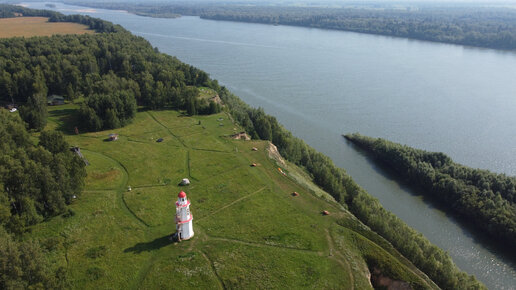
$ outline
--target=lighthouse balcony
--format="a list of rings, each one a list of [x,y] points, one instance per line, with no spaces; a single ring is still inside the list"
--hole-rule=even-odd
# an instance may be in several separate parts
[[[186,203],[183,204],[183,203],[176,202],[176,206],[177,208],[188,207],[190,205],[190,201],[188,200],[187,199]]]
[[[179,217],[176,216],[176,224],[182,224],[187,223],[193,220],[193,215],[190,215],[190,218],[186,220],[182,221]]]

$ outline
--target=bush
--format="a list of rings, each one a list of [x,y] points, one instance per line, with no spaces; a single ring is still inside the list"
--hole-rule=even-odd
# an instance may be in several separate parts
[[[90,258],[93,259],[94,259],[105,256],[107,249],[105,246],[97,246],[99,247],[95,247],[88,249],[85,255]]]

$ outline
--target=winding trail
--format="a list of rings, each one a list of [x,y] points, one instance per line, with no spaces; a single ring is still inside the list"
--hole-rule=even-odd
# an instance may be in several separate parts
[[[321,251],[317,251],[308,249],[297,248],[279,245],[275,245],[262,243],[252,242],[235,239],[229,238],[224,238],[211,236],[205,233],[205,235],[208,235],[210,241],[211,240],[222,241],[235,243],[256,247],[268,248],[272,247],[273,248],[277,248],[285,250],[295,251],[305,253],[309,253],[314,254],[319,256],[323,256],[325,252]]]
[[[93,151],[86,149],[81,149],[85,152],[92,154],[100,155],[104,157],[113,161],[118,167],[122,169],[123,176],[121,184],[118,189],[114,189],[117,193],[117,200],[124,212],[128,215],[137,220],[139,224],[149,228],[149,225],[134,213],[127,204],[125,200],[124,194],[126,190],[129,178],[129,173],[126,167],[119,161],[103,153]]]
[[[190,179],[194,180],[199,181],[198,179],[193,176],[192,177],[191,171],[190,152],[188,149],[186,152],[186,161],[185,159],[186,165],[187,173]]]
[[[192,149],[188,146],[187,146],[180,136],[176,135],[172,130],[161,122],[149,111],[145,112],[159,125],[162,127],[182,145],[186,150],[185,168],[186,168],[188,176],[191,179],[198,181],[198,179],[192,176],[191,173],[190,158],[190,154],[189,149]]]
[[[166,126],[157,119],[150,111],[146,111],[149,116],[157,123],[162,127],[166,129],[170,134],[172,136],[178,140],[185,148],[189,148],[184,142],[178,135],[174,134],[170,128]]]
[[[392,249],[396,252],[396,255],[382,248],[376,243],[367,237],[352,229],[344,227],[346,230],[351,231],[355,234],[368,241],[372,245],[381,249],[388,255],[396,259],[405,261],[405,265],[406,269],[410,271],[414,276],[421,277],[421,282],[422,280],[429,289],[440,289],[440,287],[431,280],[425,273],[420,270],[414,265],[413,265],[411,261],[400,253],[399,253],[397,249],[393,247]],[[327,234],[330,236],[329,241],[334,242],[329,233]],[[339,254],[343,255],[338,250],[337,250]]]
[[[226,151],[213,149],[209,149],[201,148],[191,147],[191,149],[198,151],[212,152],[216,153],[220,153],[233,154],[233,151]]]
[[[252,196],[253,195],[258,193],[262,191],[268,187],[266,186],[263,187],[253,192],[240,198],[239,198],[228,204],[196,220],[199,222],[204,219],[213,215],[235,204],[239,202]]]
[[[249,166],[247,165],[240,165],[233,167],[223,171],[219,171],[218,173],[214,174],[207,178],[203,179],[203,182],[206,182],[211,180],[215,178],[217,178],[223,175],[231,172],[244,167]]]
[[[227,289],[223,280],[219,275],[212,260],[209,258],[205,252],[206,251],[201,251],[202,255],[204,258],[209,264],[213,273],[216,277],[218,282],[219,282],[218,286],[222,289]]]
[[[350,264],[349,263],[345,257],[335,246],[334,241],[330,234],[328,229],[325,229],[325,235],[328,243],[330,254],[330,258],[334,260],[347,269],[351,284],[351,290],[354,290],[355,284],[354,276],[353,276]]]

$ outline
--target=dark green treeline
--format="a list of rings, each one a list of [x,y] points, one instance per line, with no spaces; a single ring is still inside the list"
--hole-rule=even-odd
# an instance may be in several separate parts
[[[38,145],[34,145],[33,141],[26,130],[24,122],[17,116],[0,107],[0,268],[0,289],[58,289],[67,287],[66,272],[64,268],[55,269],[53,264],[46,258],[47,249],[36,240],[31,239],[23,240],[20,235],[30,226],[42,221],[47,218],[61,214],[65,216],[74,215],[73,211],[67,209],[67,205],[80,195],[83,187],[86,174],[84,161],[71,151],[61,132],[53,131],[42,132],[39,138]],[[49,246],[53,246],[51,240]]]
[[[400,176],[406,179],[412,184],[420,186],[425,194],[439,201],[452,213],[468,220],[470,224],[482,232],[489,234],[492,239],[510,246],[516,244],[516,178],[500,174],[496,174],[485,170],[475,169],[455,163],[449,157],[442,153],[427,152],[378,138],[378,139],[367,137],[356,133],[344,136],[350,141],[371,153],[376,159],[385,164]]]
[[[416,4],[406,9],[392,8],[387,4],[383,6],[379,3],[371,7],[367,6],[350,8],[324,7],[319,6],[303,7],[285,4],[273,5],[262,4],[250,5],[244,5],[237,3],[211,3],[205,2],[183,3],[116,3],[86,2],[79,0],[69,0],[68,3],[91,7],[97,7],[111,9],[123,9],[139,15],[157,17],[178,17],[178,15],[192,15],[207,19],[309,27],[340,30],[400,37],[438,42],[511,50],[516,49],[516,10],[509,8],[478,6],[467,4],[454,6],[438,3],[432,5]]]

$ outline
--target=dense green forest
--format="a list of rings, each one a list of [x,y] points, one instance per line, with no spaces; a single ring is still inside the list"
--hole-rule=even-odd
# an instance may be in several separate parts
[[[133,118],[137,104],[154,109],[168,107],[188,110],[192,113],[207,114],[219,111],[218,104],[212,105],[207,101],[197,98],[198,92],[195,86],[218,86],[216,81],[211,81],[206,73],[179,61],[175,58],[158,52],[149,45],[143,38],[134,36],[122,28],[103,21],[84,16],[65,16],[52,12],[51,19],[81,23],[90,23],[91,28],[103,26],[97,35],[65,35],[49,37],[13,38],[0,40],[0,101],[25,104],[32,109],[22,109],[24,120],[28,122],[31,128],[41,129],[43,124],[38,121],[38,112],[42,111],[38,105],[49,95],[61,95],[70,101],[83,97],[88,98],[81,109],[81,115],[89,121],[78,124],[81,128],[94,131],[104,128],[115,128],[125,125]],[[48,15],[42,11],[38,13],[20,7],[12,10],[25,15],[30,14]]]
[[[38,145],[34,145],[20,118],[15,115],[11,115],[7,110],[1,109],[0,114],[1,129],[2,138],[0,144],[1,148],[0,163],[0,198],[1,202],[0,206],[2,214],[1,224],[13,232],[21,232],[28,226],[39,222],[48,217],[62,213],[66,210],[66,204],[70,203],[81,192],[85,175],[84,162],[69,150],[69,146],[66,142],[62,133],[55,131],[45,131],[40,134]]]
[[[222,11],[210,11],[200,14],[202,18],[211,19],[302,26],[349,31],[409,38],[422,40],[511,50],[516,48],[516,11],[507,9],[425,9],[414,11],[349,9],[283,8],[263,8],[247,8],[230,9]]]
[[[178,4],[162,3],[143,4],[127,3],[104,3],[73,1],[67,1],[78,5],[91,6],[112,9],[123,9],[140,15],[156,17],[177,17],[177,14],[199,16],[206,19],[300,26],[349,31],[392,36],[431,41],[508,50],[516,49],[516,10],[508,8],[480,7],[470,7],[464,6],[456,7],[422,6],[414,9],[332,8],[265,5],[249,5],[205,3]]]
[[[348,208],[365,223],[383,236],[441,287],[447,289],[474,289],[483,287],[474,277],[460,271],[453,263],[448,254],[434,245],[395,216],[382,208],[379,202],[358,186],[345,171],[335,166],[330,159],[309,146],[282,127],[275,118],[264,113],[262,109],[251,108],[203,72],[157,51],[143,38],[134,36],[119,27],[114,31],[103,32],[93,35],[69,35],[63,36],[4,39],[0,41],[0,84],[1,100],[5,102],[27,103],[28,108],[38,108],[37,98],[49,94],[60,94],[70,101],[84,100],[77,114],[77,126],[92,130],[122,126],[129,122],[137,104],[151,109],[172,108],[183,110],[190,114],[209,113],[217,109],[198,98],[197,86],[207,86],[217,91],[225,106],[236,122],[255,138],[273,141],[286,159],[306,169],[317,184],[330,193],[335,199]],[[32,201],[25,199],[13,203],[9,197],[4,204],[5,211],[16,217],[18,212],[23,213],[21,218],[10,218],[7,224],[12,225],[21,220],[28,225],[64,211],[66,204],[76,192],[68,189],[65,195],[51,194],[52,206],[45,198]],[[38,147],[27,145],[34,154],[24,159],[37,158],[49,166],[59,153],[66,145],[47,145],[58,143],[59,136],[45,136],[49,133],[42,133]],[[37,189],[47,185],[44,180],[35,184],[28,181],[29,175],[21,175],[16,179],[22,191],[27,189],[21,185],[30,185]],[[75,158],[75,167],[60,166],[59,170],[77,171],[78,177],[82,176],[79,161]],[[24,142],[22,137],[13,137],[12,146],[23,148],[15,142]],[[5,181],[2,192],[10,192],[15,188]],[[8,237],[2,242],[3,250],[8,249],[12,239]],[[25,132],[21,121],[16,120],[16,132]],[[45,150],[58,152],[49,157]],[[51,182],[51,173],[42,173]],[[30,285],[52,282],[28,282]],[[56,184],[49,183],[49,187],[56,190]],[[18,172],[6,168],[5,173]],[[29,281],[19,275],[19,281]],[[54,271],[52,275],[57,276],[60,271]],[[10,271],[8,267],[0,271]],[[6,129],[11,126],[2,124]],[[12,230],[16,226],[7,226]]]
[[[372,153],[375,158],[385,164],[403,178],[407,179],[410,183],[422,187],[426,194],[439,201],[452,212],[466,219],[480,231],[489,234],[494,240],[503,242],[507,245],[513,245],[516,241],[516,178],[500,174],[496,174],[485,170],[475,169],[455,163],[449,157],[442,153],[427,152],[385,140],[372,138],[356,134],[346,135],[346,138],[359,146]]]
[[[38,145],[34,145],[24,123],[16,114],[12,114],[4,109],[0,109],[0,164],[0,289],[19,289],[31,287],[42,288],[62,288],[66,286],[66,278],[64,269],[55,269],[45,256],[47,249],[36,240],[19,240],[20,236],[29,226],[40,222],[47,218],[61,214],[73,215],[72,211],[67,211],[67,207],[82,191],[86,174],[84,161],[71,151],[62,133],[55,131],[48,131],[42,132],[39,138]]]

